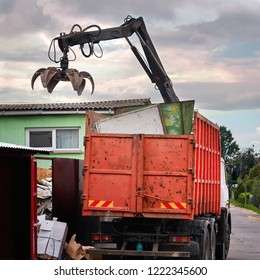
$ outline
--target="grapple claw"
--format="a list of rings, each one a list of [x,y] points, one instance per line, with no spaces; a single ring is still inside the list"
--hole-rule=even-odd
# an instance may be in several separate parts
[[[46,68],[41,68],[36,71],[33,76],[31,80],[31,86],[33,90],[34,88],[34,83],[36,79],[40,76],[41,76],[41,81],[44,88],[48,88],[47,89],[50,94],[59,81],[58,77],[60,76],[60,70],[54,67],[53,67]]]
[[[94,81],[92,77],[89,73],[84,71],[80,72],[79,71],[75,69],[71,69],[61,70],[54,67],[48,67],[47,69],[45,68],[41,68],[36,71],[31,80],[31,86],[33,90],[35,80],[36,80],[38,76],[41,76],[41,81],[44,88],[47,88],[48,92],[51,93],[59,81],[70,81],[72,85],[74,91],[76,91],[78,95],[81,95],[85,87],[86,82],[84,78],[87,78],[91,83],[92,87],[91,94],[93,94],[95,86]]]
[[[37,70],[32,77],[31,82],[31,88],[34,89],[34,84],[35,80],[39,77],[38,76],[42,75],[40,74],[46,70],[46,68],[41,68]]]
[[[83,79],[81,84],[78,90],[77,89],[77,94],[80,96],[82,93],[85,87],[85,79]]]
[[[93,78],[89,73],[85,71],[82,71],[78,74],[80,74],[85,78],[86,78],[90,81],[92,86],[91,95],[93,94],[95,87],[94,79]]]
[[[41,78],[42,84],[44,88],[47,88],[49,83],[53,78],[54,78],[55,74],[56,76],[59,70],[53,67],[51,67],[47,69],[41,73]]]
[[[83,80],[83,76],[81,75],[80,74],[77,70],[73,69],[68,69],[67,71],[66,69],[66,74],[69,79],[70,80],[73,87],[74,92],[75,91],[78,91],[81,85]]]
[[[52,78],[49,82],[47,86],[47,89],[49,93],[52,93],[53,90],[58,83],[60,81],[58,79]]]

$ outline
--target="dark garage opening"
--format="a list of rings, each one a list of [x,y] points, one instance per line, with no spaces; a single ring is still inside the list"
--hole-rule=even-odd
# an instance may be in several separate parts
[[[18,156],[7,154],[8,155],[0,154],[0,208],[2,219],[1,224],[1,242],[0,259],[10,259],[14,260],[25,259],[31,259],[31,200],[30,202],[31,194],[31,180],[30,176],[31,172],[31,156]]]

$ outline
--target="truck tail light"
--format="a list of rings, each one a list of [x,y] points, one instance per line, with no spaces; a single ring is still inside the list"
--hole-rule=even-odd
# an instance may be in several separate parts
[[[169,243],[189,243],[190,241],[190,237],[188,236],[169,236]]]
[[[112,235],[105,234],[103,235],[102,236],[102,242],[112,242]]]
[[[92,239],[91,237],[92,241],[96,242],[100,242],[101,240],[101,235],[99,234],[92,234]]]
[[[107,234],[103,234],[95,233],[96,234],[92,234],[92,242],[112,242],[113,238],[112,239],[112,235]]]

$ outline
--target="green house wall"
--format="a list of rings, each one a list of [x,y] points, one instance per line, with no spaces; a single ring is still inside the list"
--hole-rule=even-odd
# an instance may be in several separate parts
[[[20,115],[14,116],[4,115],[0,116],[0,142],[4,142],[14,144],[22,145],[26,146],[26,128],[57,128],[76,127],[80,127],[80,141],[81,145],[80,149],[81,151],[77,153],[59,153],[55,152],[43,157],[60,157],[82,159],[84,158],[84,147],[83,143],[85,131],[85,122],[86,118],[85,114],[66,115],[62,115]]]

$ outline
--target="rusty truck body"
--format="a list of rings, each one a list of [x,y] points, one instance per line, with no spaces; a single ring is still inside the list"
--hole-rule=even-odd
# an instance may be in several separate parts
[[[96,217],[98,222],[92,233],[93,248],[90,252],[106,255],[161,257],[170,257],[204,259],[226,258],[229,248],[231,225],[231,215],[229,209],[228,187],[225,180],[225,170],[224,163],[221,158],[220,135],[219,127],[197,112],[193,113],[189,131],[176,134],[151,134],[101,133],[88,128],[89,118],[87,118],[87,125],[85,139],[84,177],[83,190],[83,202],[82,215]]]

